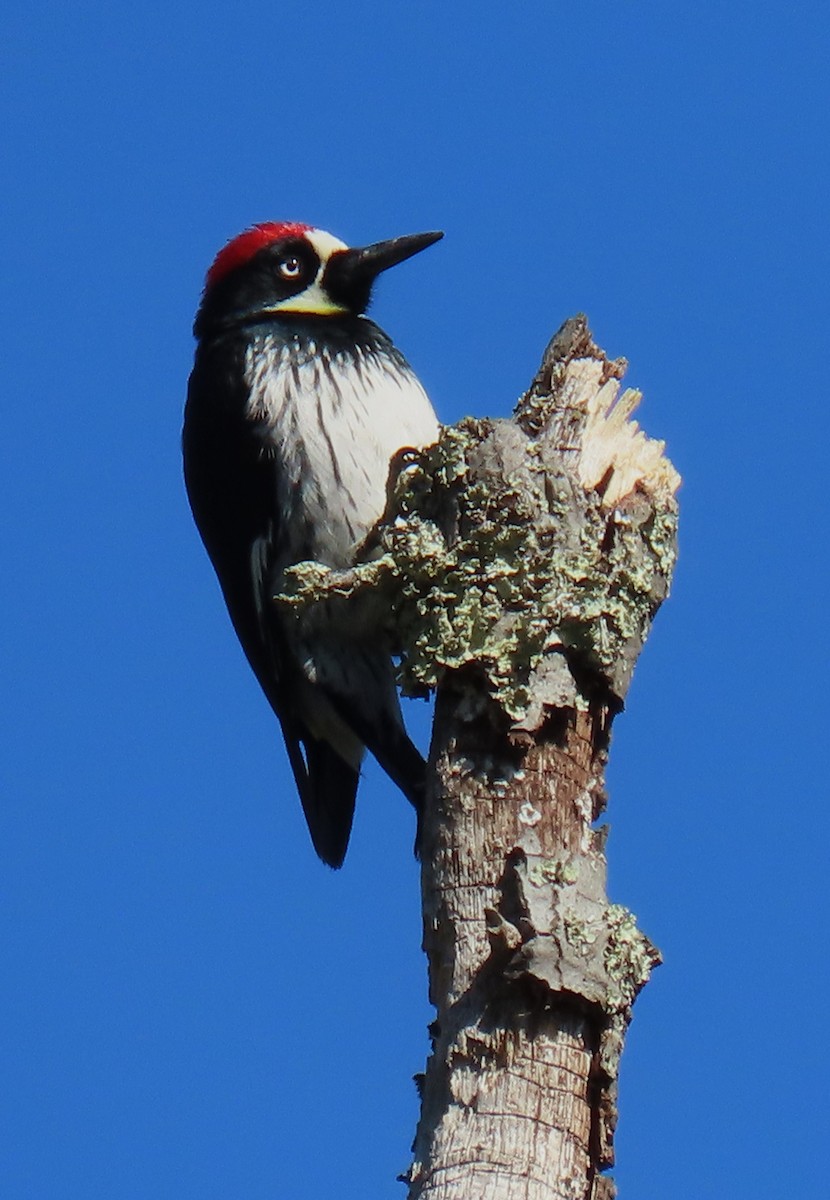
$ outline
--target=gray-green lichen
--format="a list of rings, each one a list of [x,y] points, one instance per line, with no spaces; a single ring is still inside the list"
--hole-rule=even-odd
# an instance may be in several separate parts
[[[551,884],[562,887],[567,884],[575,884],[578,879],[578,872],[574,862],[570,857],[533,859],[527,870],[527,879],[530,884],[539,887]]]
[[[675,554],[676,509],[672,501],[657,511],[645,496],[634,494],[610,513],[603,511],[600,495],[574,488],[558,463],[542,456],[539,445],[510,421],[465,420],[443,430],[440,441],[408,463],[392,486],[389,509],[374,542],[374,558],[342,573],[309,562],[290,569],[280,603],[297,606],[370,591],[383,598],[395,643],[402,655],[401,683],[413,695],[436,688],[446,672],[473,666],[484,675],[490,694],[514,722],[526,717],[539,672],[550,655],[571,655],[607,679],[610,689],[622,700],[655,611],[666,594]],[[560,700],[582,703],[575,689]]]
[[[609,904],[605,916],[608,932],[604,956],[604,963],[608,984],[608,995],[607,1008],[621,1012],[628,1011],[637,995],[648,980],[652,969],[662,961],[659,951],[642,931],[638,928],[634,914],[622,905]]]

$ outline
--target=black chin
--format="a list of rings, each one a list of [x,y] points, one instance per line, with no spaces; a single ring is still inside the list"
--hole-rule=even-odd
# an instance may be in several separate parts
[[[432,231],[424,233],[403,236],[360,248],[351,248],[334,252],[328,262],[321,282],[325,291],[335,303],[344,305],[357,313],[365,311],[368,306],[374,281],[381,272],[408,259],[443,238],[443,232]]]

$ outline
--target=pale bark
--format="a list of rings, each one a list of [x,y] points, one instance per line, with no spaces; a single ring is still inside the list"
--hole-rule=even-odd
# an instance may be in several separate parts
[[[308,566],[296,570],[290,604],[373,593],[392,606],[405,686],[411,693],[437,689],[428,803],[420,834],[425,947],[429,962],[431,1000],[437,1009],[432,1052],[421,1082],[422,1108],[408,1180],[410,1200],[609,1200],[615,1190],[605,1171],[612,1163],[619,1058],[634,999],[660,957],[627,910],[607,901],[604,830],[594,826],[605,805],[604,777],[611,723],[620,708],[654,614],[667,593],[675,557],[677,475],[659,444],[645,437],[630,418],[640,395],[618,390],[625,363],[609,361],[593,343],[584,318],[574,318],[552,340],[533,384],[510,421],[467,420],[445,430],[436,448],[402,457],[390,479],[389,508],[374,540],[375,560],[339,574]]]
[[[443,529],[449,555],[475,562],[462,587],[454,584],[449,607],[462,605],[469,588],[502,596],[501,615],[490,622],[486,595],[476,605],[475,635],[460,657],[453,633],[443,630],[439,641],[452,652],[440,676],[431,756],[433,787],[422,833],[424,943],[429,959],[431,998],[437,1009],[433,1049],[422,1085],[422,1110],[409,1177],[411,1200],[570,1200],[613,1196],[613,1183],[603,1172],[612,1164],[619,1057],[634,998],[659,956],[625,909],[609,904],[605,888],[604,830],[593,827],[605,804],[603,776],[612,717],[621,705],[635,661],[673,570],[677,476],[657,444],[645,438],[629,418],[639,396],[617,393],[624,364],[607,362],[578,318],[560,331],[511,423],[481,423],[464,453],[463,483],[445,506]],[[469,632],[468,614],[454,624]]]

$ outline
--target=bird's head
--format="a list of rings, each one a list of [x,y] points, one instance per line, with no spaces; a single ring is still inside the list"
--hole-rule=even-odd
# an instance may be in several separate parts
[[[205,288],[195,326],[196,336],[215,330],[283,314],[301,314],[328,317],[362,314],[369,305],[373,283],[381,272],[423,250],[444,236],[439,231],[404,236],[354,249],[327,232],[303,224],[270,222],[253,226],[234,238],[219,251],[207,274]]]

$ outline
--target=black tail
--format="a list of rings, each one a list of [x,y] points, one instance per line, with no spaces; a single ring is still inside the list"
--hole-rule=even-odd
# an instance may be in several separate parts
[[[327,697],[340,719],[363,743],[386,773],[409,800],[420,816],[423,805],[426,780],[426,762],[408,735],[403,722],[391,658],[383,649],[354,646],[349,659],[350,672],[346,682],[353,691],[348,694],[338,686],[342,681],[335,670],[324,678],[323,684]]]
[[[335,869],[341,867],[344,860],[352,827],[359,776],[359,771],[345,761],[327,742],[308,737],[303,739],[304,755],[298,742],[284,730],[287,751],[315,851],[326,864]]]
[[[319,649],[315,660],[318,678],[312,692],[306,687],[302,694],[307,709],[314,707],[318,728],[326,728],[331,740],[312,736],[304,722],[290,717],[273,704],[281,723],[290,762],[317,855],[333,868],[342,865],[351,831],[363,744],[415,808],[420,825],[426,781],[426,763],[404,728],[391,659],[385,650],[353,643],[345,655],[339,645],[327,654]]]

